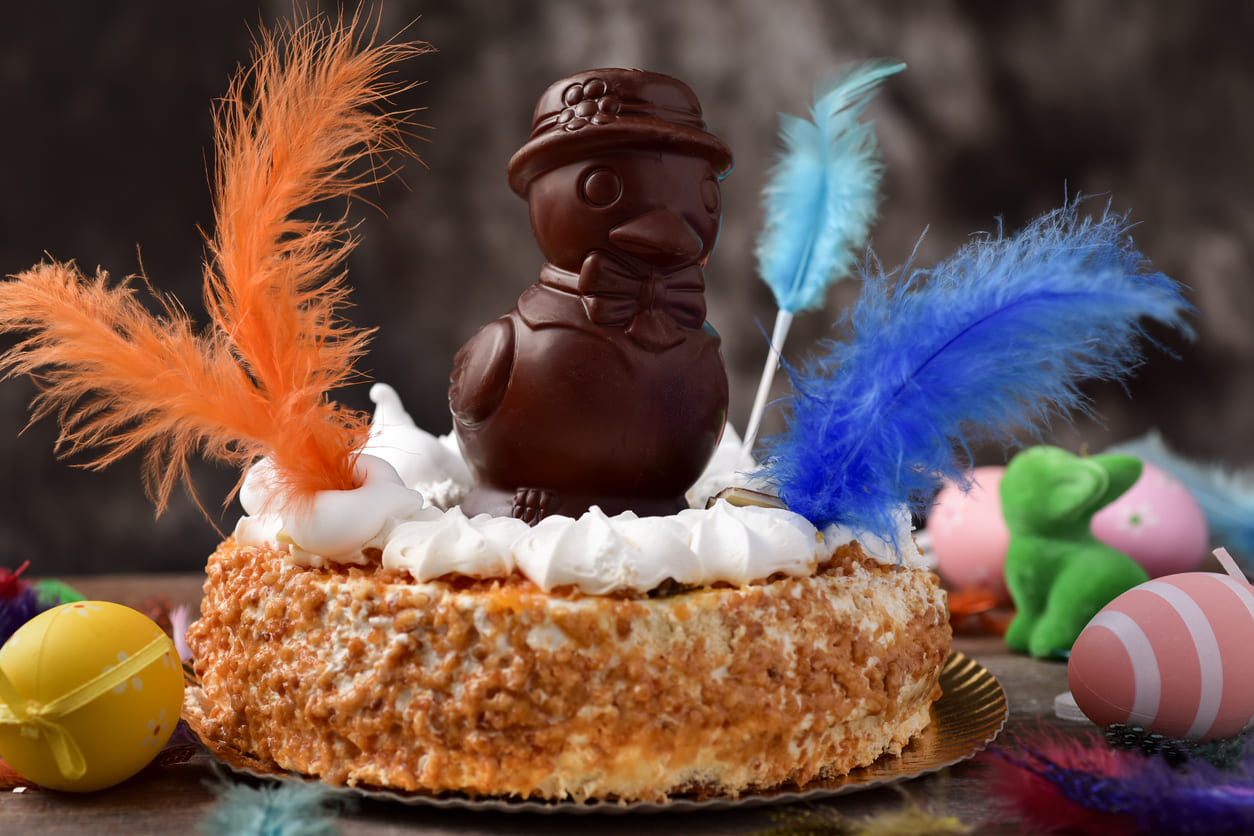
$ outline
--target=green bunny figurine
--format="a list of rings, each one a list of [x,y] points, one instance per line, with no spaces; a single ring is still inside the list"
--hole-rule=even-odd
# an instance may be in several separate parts
[[[1101,608],[1120,594],[1150,579],[1145,570],[1128,556],[1098,540],[1090,530],[1091,516],[1129,489],[1141,475],[1142,465],[1138,459],[1122,455],[1077,456],[1058,447],[1040,446],[1021,451],[1008,464],[1000,486],[1003,511],[1010,537],[1005,566],[1006,583],[1018,611],[1004,638],[1010,649],[1037,657],[1066,657],[1080,632]]]

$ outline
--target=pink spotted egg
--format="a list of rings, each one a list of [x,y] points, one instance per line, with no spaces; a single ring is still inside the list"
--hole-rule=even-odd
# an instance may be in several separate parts
[[[1005,556],[1009,541],[1009,533],[1004,520],[999,495],[1000,483],[1005,471],[1004,466],[986,466],[974,469],[970,474],[971,483],[967,491],[953,482],[946,483],[938,495],[928,519],[927,526],[938,572],[951,587],[959,590],[984,589],[993,593],[1001,604],[1011,603],[1004,573]]]
[[[1143,462],[1143,473],[1131,488],[1092,517],[1091,532],[1100,540],[1133,558],[1153,578],[1197,569],[1209,551],[1209,531],[1204,512],[1188,488],[1168,472],[1148,462]]]
[[[1150,580],[1115,598],[1092,619],[1074,643],[1068,663],[1069,686],[1078,707],[1098,726],[1121,724],[1139,727],[1171,738],[1198,741],[1217,740],[1233,736],[1254,722],[1254,655],[1249,644],[1254,633],[1254,587],[1225,574],[1192,571]]]

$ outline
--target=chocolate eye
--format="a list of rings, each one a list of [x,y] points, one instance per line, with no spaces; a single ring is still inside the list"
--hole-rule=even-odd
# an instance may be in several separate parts
[[[712,177],[703,181],[701,188],[701,194],[704,206],[708,213],[712,215],[718,215],[721,208],[721,190],[717,180]]]
[[[581,184],[581,195],[584,201],[591,206],[598,208],[608,207],[617,201],[622,192],[622,182],[618,175],[612,170],[608,168],[597,168],[588,172],[584,177]]]

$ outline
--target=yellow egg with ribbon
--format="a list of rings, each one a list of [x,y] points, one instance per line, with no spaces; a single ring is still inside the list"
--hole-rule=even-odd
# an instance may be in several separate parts
[[[184,682],[182,668],[172,640],[149,618],[130,608],[108,602],[82,601],[51,608],[25,623],[0,650],[0,756],[23,777],[45,788],[81,792],[93,791],[120,783],[146,766],[163,748],[178,721],[182,705]]]

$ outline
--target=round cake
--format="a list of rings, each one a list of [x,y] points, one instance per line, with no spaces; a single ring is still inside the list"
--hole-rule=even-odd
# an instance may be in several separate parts
[[[725,796],[839,775],[897,752],[928,725],[950,639],[944,593],[913,545],[906,515],[892,541],[911,545],[903,555],[888,542],[833,525],[821,531],[788,509],[719,499],[666,517],[607,516],[596,507],[578,517],[551,515],[532,526],[516,518],[465,515],[459,503],[472,484],[451,437],[437,438],[415,426],[391,388],[377,383],[371,393],[377,405],[370,438],[359,460],[361,488],[320,494],[303,513],[273,513],[273,470],[264,462],[251,469],[240,493],[246,514],[208,563],[202,616],[188,631],[200,688],[191,690],[186,713],[204,737],[279,768],[341,784],[423,792],[552,800],[660,801],[682,794]],[[694,502],[714,485],[744,483],[741,442],[730,429],[692,494]]]
[[[729,391],[717,332],[705,322],[704,268],[719,233],[722,179],[732,168],[730,150],[707,130],[695,95],[678,79],[638,70],[596,69],[558,80],[537,101],[530,137],[509,163],[510,186],[529,203],[533,232],[546,261],[513,310],[478,330],[457,353],[449,380],[454,437],[439,440],[415,427],[392,389],[377,384],[371,438],[353,459],[352,490],[321,490],[304,503],[292,503],[283,465],[267,459],[251,469],[240,494],[247,515],[210,561],[201,618],[187,636],[200,680],[188,711],[208,738],[280,768],[342,784],[425,792],[552,800],[661,801],[680,794],[725,796],[842,774],[899,750],[928,725],[951,635],[937,578],[898,548],[913,545],[907,518],[883,539],[830,526],[822,531],[785,507],[705,500],[758,466],[725,425]]]
[[[403,570],[351,566],[303,567],[276,546],[242,546],[231,538],[210,558],[201,618],[188,633],[201,683],[187,707],[203,734],[281,767],[338,784],[522,798],[660,800],[682,793],[725,795],[841,774],[898,751],[927,726],[949,640],[944,597],[932,572],[870,559],[855,542],[837,547],[808,577],[780,577],[740,586],[670,587],[650,594],[587,595],[569,586],[546,592],[518,573],[493,581],[451,576],[420,583]]]

